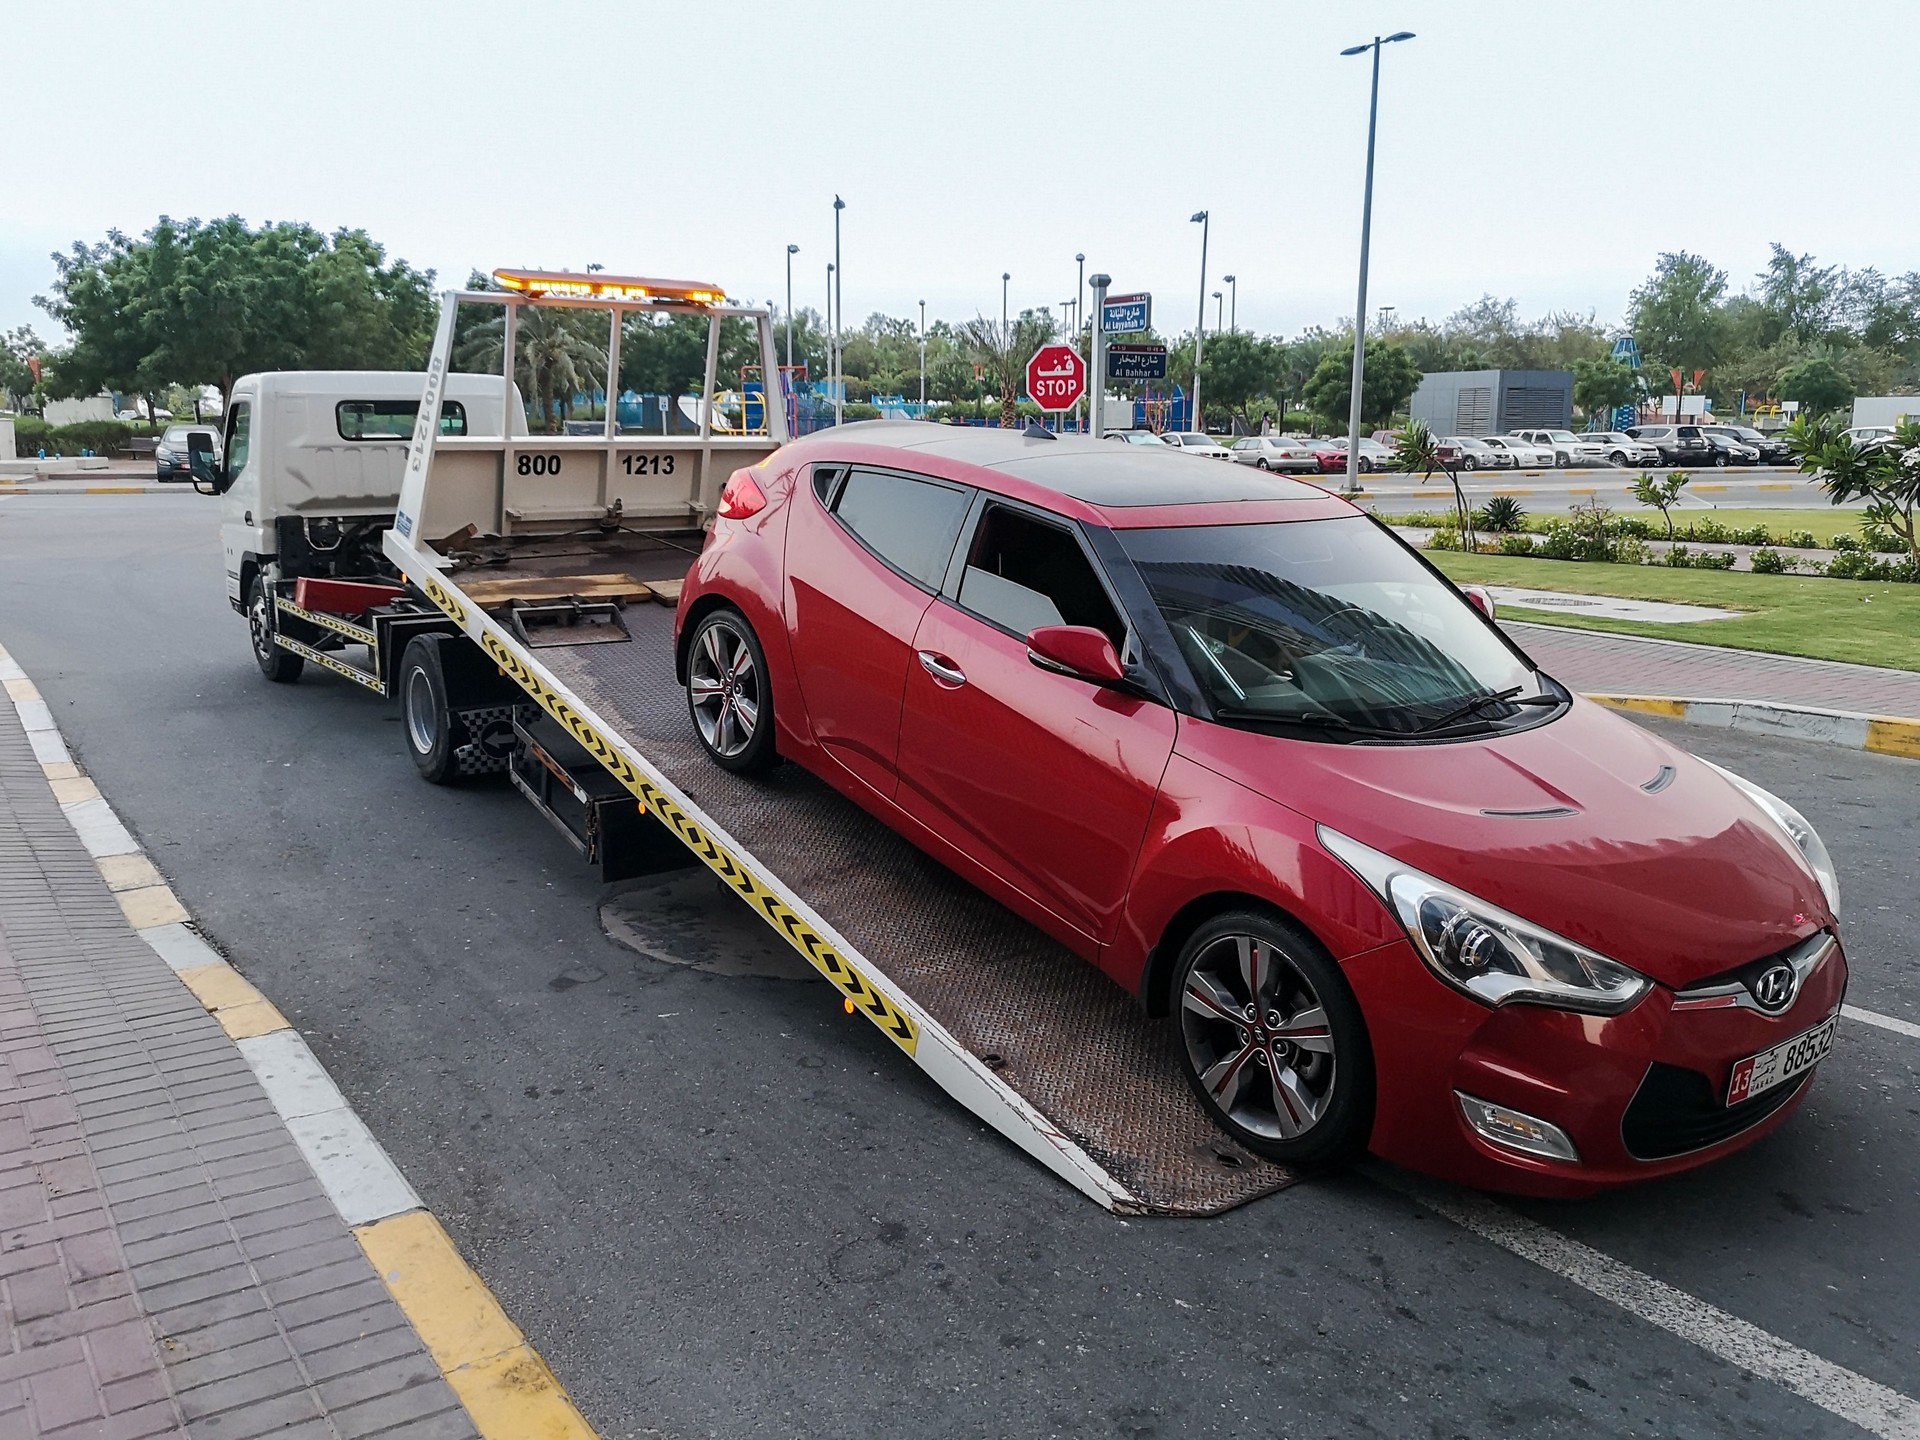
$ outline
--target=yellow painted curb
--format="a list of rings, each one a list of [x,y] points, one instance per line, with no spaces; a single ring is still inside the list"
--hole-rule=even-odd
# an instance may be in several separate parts
[[[1584,697],[1612,708],[1678,719],[1685,719],[1687,701],[1678,699],[1594,693],[1589,693]]]
[[[1755,488],[1762,490],[1790,491],[1796,488],[1792,482],[1760,482]]]
[[[48,762],[42,764],[43,775],[50,781],[57,780],[79,778],[81,773],[78,765],[72,762]]]
[[[11,699],[18,701],[34,701],[42,698],[32,681],[26,677],[4,681],[6,692]]]
[[[1721,483],[1694,483],[1692,489],[1697,492],[1723,492],[1729,488],[1727,484]]]
[[[595,1434],[478,1275],[467,1265],[437,1219],[426,1211],[414,1211],[358,1228],[354,1234],[486,1440],[595,1440]]]
[[[74,804],[100,798],[100,793],[92,781],[79,775],[67,778],[49,779],[50,787],[58,803],[63,805]]]
[[[238,1040],[293,1028],[272,1003],[263,999],[255,1003],[231,1007],[214,1012],[214,1016],[231,1039]]]
[[[1873,717],[1868,720],[1865,748],[1871,751],[1903,757],[1920,759],[1920,720],[1891,717]]]
[[[277,1009],[233,967],[223,962],[180,970],[179,977],[221,1024],[232,1038],[239,1039],[291,1027]]]
[[[131,927],[140,930],[168,924],[185,922],[190,916],[172,891],[162,882],[116,893],[116,898]]]
[[[83,489],[82,493],[89,494],[138,494],[145,493],[143,486],[88,486]]]
[[[159,872],[141,852],[136,854],[99,857],[95,862],[110,890],[118,892],[135,890],[165,884]]]

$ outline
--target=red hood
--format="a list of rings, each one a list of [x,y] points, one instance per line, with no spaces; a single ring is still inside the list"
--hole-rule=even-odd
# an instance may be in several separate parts
[[[1183,721],[1178,749],[1195,761],[1329,827],[1675,987],[1775,952],[1833,921],[1815,881],[1769,818],[1712,768],[1640,727],[1590,702],[1576,699],[1570,713],[1521,733],[1446,745],[1367,746],[1298,741],[1201,722]]]

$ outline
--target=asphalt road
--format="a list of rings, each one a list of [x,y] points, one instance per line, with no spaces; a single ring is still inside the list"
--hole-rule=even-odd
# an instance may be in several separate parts
[[[506,789],[438,790],[417,782],[389,707],[325,674],[286,688],[263,682],[223,596],[213,502],[176,497],[0,498],[0,639],[35,679],[82,762],[211,935],[288,1015],[604,1435],[1304,1436],[1842,1436],[1862,1433],[1844,1420],[1472,1235],[1368,1173],[1310,1182],[1212,1221],[1119,1220],[1082,1199],[950,1103],[822,984],[666,964],[607,941],[596,918],[603,894],[546,824]],[[1774,1138],[1711,1170],[1597,1201],[1516,1207],[1540,1222],[1906,1396],[1920,1396],[1920,1041],[1848,1021],[1801,1114]],[[1668,724],[1663,732],[1779,790],[1822,828],[1844,874],[1855,1004],[1920,1023],[1912,938],[1919,918],[1920,763]]]

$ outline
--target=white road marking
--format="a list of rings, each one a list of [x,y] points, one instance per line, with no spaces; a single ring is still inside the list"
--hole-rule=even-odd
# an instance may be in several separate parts
[[[1920,1402],[1802,1348],[1588,1246],[1516,1214],[1480,1196],[1369,1165],[1373,1177],[1473,1233],[1741,1369],[1764,1376],[1823,1409],[1885,1440],[1920,1440]]]
[[[1843,1005],[1840,1012],[1847,1018],[1871,1025],[1911,1038],[1920,1039],[1920,1025],[1853,1006]]]

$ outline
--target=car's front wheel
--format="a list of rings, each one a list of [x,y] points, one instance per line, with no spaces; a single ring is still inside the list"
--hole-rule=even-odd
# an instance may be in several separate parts
[[[1358,473],[1365,474],[1372,473],[1374,467],[1371,461],[1364,456],[1359,458],[1357,465],[1357,469]]]
[[[1716,452],[1713,457],[1712,463],[1717,468],[1725,468],[1729,462],[1728,456],[1723,452]]]
[[[1369,1039],[1360,1009],[1337,965],[1310,936],[1285,919],[1256,909],[1226,913],[1206,923],[1185,943],[1175,972],[1172,996],[1182,1068],[1204,1108],[1237,1142],[1289,1166],[1327,1168],[1350,1162],[1363,1153],[1371,1131],[1374,1106],[1374,1074]]]
[[[737,610],[715,609],[699,622],[688,646],[687,695],[690,715],[704,749],[715,763],[735,772],[752,772],[766,769],[779,760],[774,745],[773,707],[764,653],[750,625]]]
[[[1473,456],[1463,456],[1460,462],[1460,469],[1465,472],[1472,473],[1476,468],[1477,463]]]

